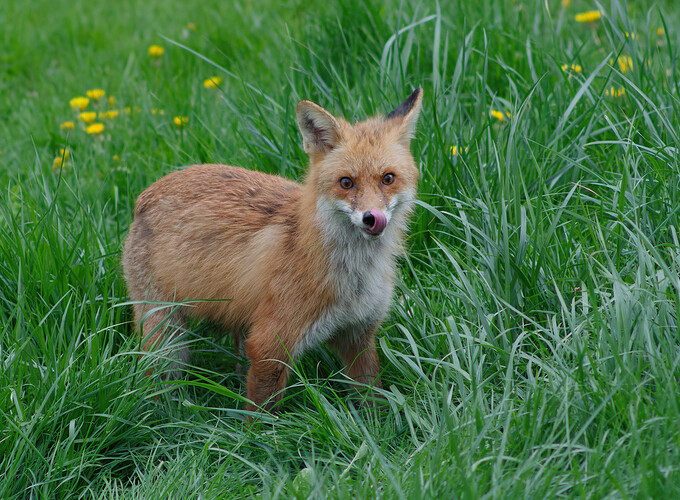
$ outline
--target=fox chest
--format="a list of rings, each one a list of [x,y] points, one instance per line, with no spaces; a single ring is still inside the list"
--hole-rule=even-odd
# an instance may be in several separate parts
[[[367,265],[356,269],[339,268],[340,272],[329,277],[329,283],[336,291],[336,301],[320,313],[302,333],[295,351],[299,354],[306,349],[319,346],[334,337],[341,341],[352,342],[363,335],[370,329],[379,325],[385,317],[391,304],[393,292],[393,270],[389,262],[382,266]]]

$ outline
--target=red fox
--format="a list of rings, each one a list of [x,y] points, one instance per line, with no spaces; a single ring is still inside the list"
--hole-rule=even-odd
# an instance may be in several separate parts
[[[378,386],[379,364],[374,337],[391,304],[395,274],[395,257],[399,255],[416,194],[419,172],[409,148],[421,106],[423,89],[418,88],[396,109],[383,118],[378,116],[352,125],[308,100],[297,105],[297,120],[310,161],[308,173],[303,184],[266,174],[226,165],[196,165],[170,174],[155,182],[138,197],[123,256],[124,272],[145,351],[155,348],[161,340],[181,336],[187,316],[212,320],[234,331],[236,345],[240,329],[247,331],[246,353],[251,362],[247,377],[248,410],[271,410],[282,397],[291,362],[307,350],[327,342],[347,365],[347,374],[360,383]],[[188,359],[187,347],[172,352],[176,369]],[[159,310],[157,302],[183,302],[168,319],[168,309]]]

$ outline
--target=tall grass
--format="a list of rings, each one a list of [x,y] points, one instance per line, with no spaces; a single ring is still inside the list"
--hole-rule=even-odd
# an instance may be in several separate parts
[[[485,0],[481,2],[349,2],[321,7],[295,1],[227,5],[222,2],[95,5],[79,0],[72,2],[9,3],[2,16],[0,99],[0,157],[4,163],[0,217],[0,498],[373,497],[399,498],[628,497],[673,498],[680,495],[680,410],[678,316],[680,309],[680,249],[678,230],[680,186],[677,5],[613,0],[607,4]],[[249,426],[242,422],[244,383],[228,338],[213,337],[213,325],[194,324],[187,338],[195,351],[187,377],[171,385],[148,379],[133,331],[119,260],[135,197],[156,178],[186,164],[224,161],[301,180],[306,162],[293,114],[298,99],[311,99],[352,120],[390,110],[417,85],[425,87],[425,107],[413,147],[421,168],[420,198],[392,314],[379,337],[385,406],[367,409],[356,405],[336,358],[322,350],[296,364],[281,416]],[[122,112],[99,137],[60,129],[60,122],[76,118],[67,100],[95,86],[106,89]],[[593,24],[576,23],[575,13],[600,8],[604,16]],[[150,59],[146,48],[154,42],[165,46],[161,59]],[[219,89],[204,88],[202,81],[216,75],[224,79]],[[61,168],[52,166],[62,147],[71,152]],[[186,115],[187,125],[178,129],[172,118]]]

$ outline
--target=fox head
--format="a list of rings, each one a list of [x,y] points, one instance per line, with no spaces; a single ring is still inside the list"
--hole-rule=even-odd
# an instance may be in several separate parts
[[[341,118],[337,118],[315,103],[302,100],[297,107],[297,121],[303,137],[303,148],[310,157],[310,165],[306,183],[307,189],[311,191],[316,202],[316,221],[327,234],[352,234],[371,240],[378,240],[391,233],[397,234],[404,229],[415,198],[419,171],[410,152],[410,142],[413,136],[422,101],[422,89],[418,88],[397,108],[384,117],[375,117],[352,125]]]

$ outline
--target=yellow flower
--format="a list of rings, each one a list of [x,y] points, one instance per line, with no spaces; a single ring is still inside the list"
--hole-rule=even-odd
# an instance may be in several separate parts
[[[60,124],[60,129],[63,130],[73,130],[75,127],[75,125],[73,121],[66,121]]]
[[[113,161],[117,163],[120,162],[120,157],[117,155],[113,155]]]
[[[569,7],[571,3],[571,0],[562,0],[561,3],[562,7]]]
[[[450,151],[453,156],[455,156],[459,154],[460,152],[464,150],[466,152],[468,151],[468,147],[463,148],[456,145],[455,145],[451,147]]]
[[[91,89],[93,90],[88,90],[86,93],[87,96],[96,102],[101,98],[103,98],[106,94],[104,90],[100,89]]]
[[[592,10],[594,11],[589,11],[581,13],[575,15],[575,21],[585,23],[592,23],[597,21],[601,19],[602,13],[597,10]]]
[[[118,110],[107,110],[107,111],[99,113],[99,118],[102,119],[111,119],[116,118],[120,115]]]
[[[125,108],[124,106],[123,113],[125,114],[129,114],[127,115],[131,114],[131,107],[127,106]]]
[[[196,30],[196,25],[194,23],[190,22],[187,24],[187,28],[191,31],[195,32]]]
[[[59,153],[59,155],[54,158],[53,163],[53,167],[56,168],[61,168],[69,157],[70,156],[70,152],[68,149],[60,148]]]
[[[90,100],[86,97],[79,96],[74,98],[69,101],[71,107],[75,108],[81,111],[85,109],[89,104]]]
[[[188,118],[184,116],[176,116],[173,120],[174,123],[176,127],[181,128],[187,125],[188,123]]]
[[[109,107],[113,107],[115,104],[115,98],[113,96],[109,96],[108,101],[108,103]]]
[[[632,68],[633,66],[631,57],[627,56],[622,56],[618,58],[618,63],[620,68],[622,72],[626,72],[633,69]]]
[[[637,38],[637,34],[633,32],[634,33],[631,33],[625,32],[625,37],[628,38],[635,40]]]
[[[97,112],[84,112],[79,115],[78,118],[82,121],[87,124],[91,124],[95,120],[97,116]]]
[[[500,121],[504,121],[511,116],[509,115],[511,114],[506,114],[500,111],[494,110],[492,109],[490,112],[493,117]]]
[[[162,56],[164,52],[164,48],[162,46],[156,45],[151,45],[148,50],[149,57],[150,56],[156,58],[158,58]]]
[[[213,76],[203,81],[204,88],[205,87],[211,89],[215,89],[219,87],[223,81],[222,77],[218,76]]]
[[[101,123],[93,123],[86,128],[86,132],[89,134],[93,134],[97,135],[101,133],[104,129],[104,125]]]
[[[605,90],[605,94],[609,96],[616,97],[620,97],[626,94],[626,92],[624,88],[623,87],[619,88],[618,89],[613,86]]]
[[[582,72],[582,66],[577,64],[575,66],[573,63],[570,67],[568,64],[564,64],[560,67],[563,71],[567,71],[569,68],[576,73],[578,73]]]
[[[659,27],[657,30],[657,36],[662,37],[665,33],[665,31],[663,27]]]
[[[163,116],[165,113],[166,112],[162,109],[152,108],[151,113],[154,115],[158,115],[156,114]]]

